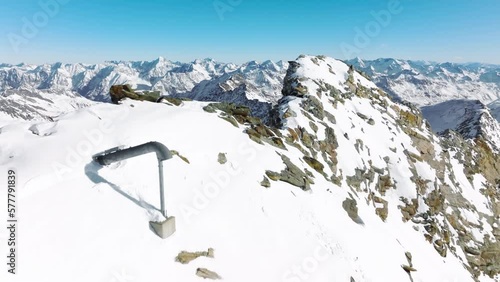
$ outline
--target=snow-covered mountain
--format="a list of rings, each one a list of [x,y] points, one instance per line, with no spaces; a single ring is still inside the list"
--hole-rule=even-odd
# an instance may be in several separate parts
[[[497,100],[489,104],[488,106],[492,116],[495,118],[500,122],[500,99]]]
[[[500,124],[490,113],[487,106],[481,102],[476,100],[452,100],[431,106],[425,106],[421,108],[423,115],[430,124],[433,130],[438,133],[442,133],[446,130],[451,129],[458,132],[466,139],[474,139],[480,136],[489,143],[495,149],[500,152]]]
[[[126,100],[118,105],[99,103],[55,118],[51,121],[0,122],[0,166],[5,172],[9,167],[19,170],[18,197],[20,204],[19,256],[22,260],[18,275],[6,277],[6,271],[0,272],[2,281],[129,281],[202,281],[198,276],[213,270],[225,281],[498,281],[500,271],[500,197],[497,185],[500,178],[500,158],[482,138],[467,140],[450,130],[443,136],[435,135],[427,125],[419,110],[411,105],[395,103],[373,83],[342,62],[321,56],[302,56],[288,65],[280,98],[269,114],[272,121],[267,125],[250,116],[248,109],[224,103],[185,101],[177,105]],[[137,158],[104,168],[91,161],[92,154],[117,146],[132,146],[157,140],[176,152],[176,157],[164,162],[168,214],[176,217],[177,232],[163,241],[151,231],[147,221],[164,219],[158,209],[158,181],[154,156]],[[220,86],[228,89],[245,79],[222,75]],[[186,264],[178,262],[182,251],[199,252],[200,257]],[[1,228],[2,241],[8,238],[7,229]],[[7,244],[0,244],[0,252],[7,253]],[[7,200],[2,200],[0,209],[7,210]]]
[[[269,119],[269,113],[272,107],[282,97],[283,79],[286,73],[288,67],[288,63],[280,61],[276,63],[270,61],[266,61],[261,64],[255,61],[244,64],[233,71],[225,73],[224,75],[208,80],[203,81],[194,87],[191,91],[172,96],[179,97],[188,98],[199,101],[206,101],[229,102],[247,106],[252,110],[252,114],[266,121]]]
[[[471,64],[439,63],[418,61],[391,59],[363,60],[356,57],[356,59],[348,60],[347,63],[353,65],[372,79],[380,87],[392,96],[398,99],[408,101],[418,106],[433,105],[442,102],[455,99],[461,99],[478,100],[486,104],[491,102],[500,98],[500,66],[475,63]]]
[[[424,116],[430,123],[435,132],[440,132],[450,129],[457,131],[465,138],[476,138],[479,134],[483,136],[498,148],[500,141],[499,135],[500,107],[500,66],[484,64],[470,64],[438,63],[419,61],[388,59],[367,60],[357,59],[346,61],[372,79],[379,87],[388,93],[396,100],[409,102],[422,108]],[[491,120],[493,115],[497,122]]]
[[[86,107],[96,103],[83,97],[82,97],[76,93],[68,92],[64,94],[57,94],[50,92],[46,92],[42,90],[33,91],[22,89],[18,90],[6,90],[0,97],[0,120],[14,120],[18,119],[29,120],[49,120],[61,114],[73,111],[80,108]]]

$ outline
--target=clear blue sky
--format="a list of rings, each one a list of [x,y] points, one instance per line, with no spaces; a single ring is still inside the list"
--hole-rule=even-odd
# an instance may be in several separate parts
[[[151,0],[136,1],[116,0],[0,0],[0,62],[13,63],[77,62],[96,63],[108,60],[151,60],[160,56],[172,60],[185,61],[208,57],[222,61],[239,63],[250,60],[291,60],[302,54],[322,54],[342,59],[356,56],[369,59],[384,57],[441,61],[500,63],[500,0],[494,0],[364,0],[311,0],[307,1],[275,0]],[[391,17],[390,22],[376,22],[373,12],[380,12]],[[388,9],[391,2],[399,3],[394,9]],[[43,3],[51,4],[45,9]]]

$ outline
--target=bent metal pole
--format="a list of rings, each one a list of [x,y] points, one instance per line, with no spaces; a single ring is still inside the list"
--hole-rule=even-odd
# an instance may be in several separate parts
[[[160,193],[161,211],[164,217],[167,218],[164,195],[164,187],[163,166],[162,161],[172,158],[172,155],[170,151],[166,146],[161,143],[157,142],[149,142],[144,144],[128,148],[122,149],[118,148],[114,148],[106,151],[100,154],[93,156],[94,161],[95,161],[101,165],[109,165],[109,164],[138,156],[153,152],[155,152],[158,160],[159,176]]]

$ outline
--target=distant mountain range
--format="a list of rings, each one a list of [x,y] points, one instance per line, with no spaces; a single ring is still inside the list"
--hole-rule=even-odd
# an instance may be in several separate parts
[[[222,100],[222,96],[234,102],[241,100],[255,100],[267,103],[274,103],[281,97],[282,81],[288,67],[288,63],[267,61],[262,63],[258,63],[254,61],[239,65],[217,62],[211,59],[198,60],[188,63],[172,62],[161,57],[149,62],[145,61],[137,62],[111,61],[96,65],[74,64],[64,64],[60,63],[40,65],[12,65],[4,64],[0,65],[0,97],[1,111],[4,117],[45,119],[52,115],[57,115],[57,110],[47,112],[48,104],[55,109],[60,106],[59,112],[66,112],[69,103],[72,108],[80,106],[87,106],[91,101],[104,102],[111,101],[108,93],[111,86],[117,84],[129,84],[134,88],[141,90],[159,90],[165,95],[173,95],[191,97],[201,100]],[[50,103],[50,100],[64,100],[67,102]],[[46,105],[40,108],[40,104]]]
[[[12,65],[0,64],[0,118],[47,119],[76,108],[85,107],[97,102],[110,102],[108,93],[110,86],[117,84],[129,84],[134,88],[141,90],[158,90],[164,95],[168,95],[202,101],[222,101],[238,103],[250,107],[255,115],[265,120],[269,119],[269,111],[282,97],[283,81],[288,68],[288,62],[280,62],[267,61],[260,63],[253,61],[239,65],[219,62],[209,59],[197,60],[188,63],[174,62],[161,57],[152,61],[111,61],[94,65],[78,64]],[[440,104],[454,99],[452,109],[463,108],[471,109],[468,99],[488,106],[492,116],[500,121],[500,66],[474,63],[470,64],[440,63],[391,59],[363,60],[358,58],[346,61],[347,65],[352,65],[397,101],[407,101],[420,107],[438,105],[438,109],[449,104]],[[437,111],[427,110],[423,113],[431,122],[432,127],[440,129],[442,124],[435,124],[436,117],[428,115]],[[455,119],[454,124],[460,121]]]
[[[418,106],[432,105],[446,101],[456,99],[478,100],[486,104],[491,103],[500,98],[500,65],[473,63],[464,64],[448,63],[443,63],[390,59],[364,60],[357,58],[346,62],[368,76],[381,88],[396,99],[408,101]]]

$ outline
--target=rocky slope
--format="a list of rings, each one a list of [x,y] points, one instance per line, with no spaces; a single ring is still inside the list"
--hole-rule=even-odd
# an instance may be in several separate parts
[[[423,119],[419,110],[410,105],[395,104],[373,84],[341,62],[322,57],[301,57],[296,62],[292,62],[286,77],[283,93],[285,97],[280,102],[280,120],[289,133],[287,140],[303,151],[305,161],[332,183],[348,189],[350,196],[346,201],[371,205],[382,221],[398,219],[412,226],[443,257],[456,256],[474,276],[484,273],[492,277],[498,277],[500,247],[498,222],[500,209],[498,186],[500,182],[500,158],[479,132],[467,141],[450,131],[445,138],[434,135]],[[480,117],[472,116],[480,124],[490,117],[486,110]],[[359,222],[358,214],[352,213],[352,220]],[[473,128],[458,128],[472,134]],[[499,132],[497,126],[491,133]]]

